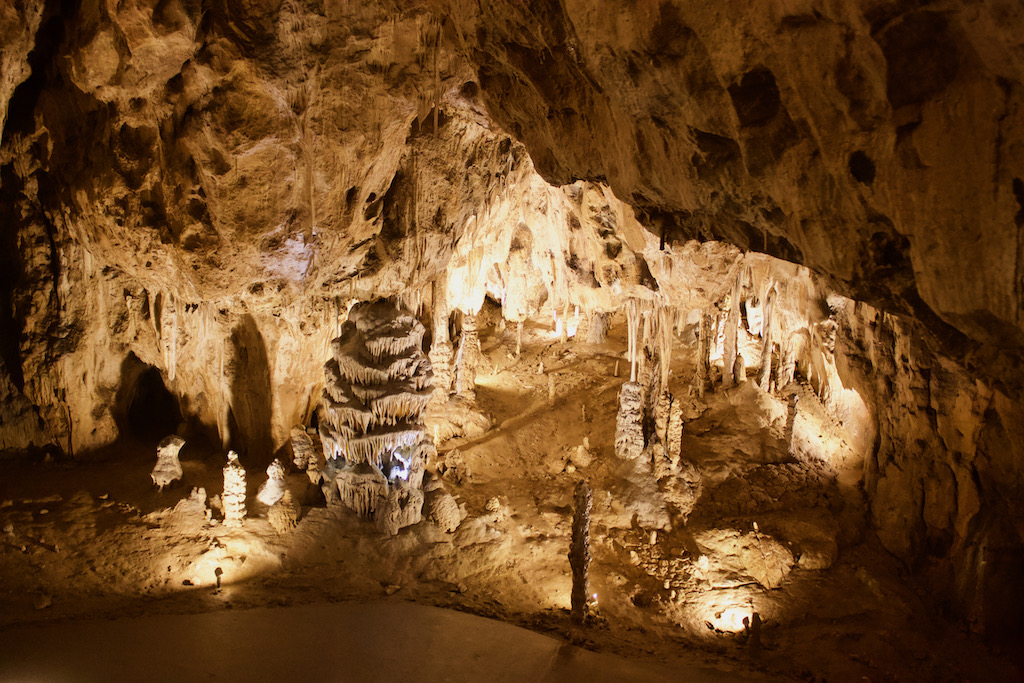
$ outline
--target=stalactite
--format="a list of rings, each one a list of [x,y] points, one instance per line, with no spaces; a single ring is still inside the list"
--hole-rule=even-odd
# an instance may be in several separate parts
[[[770,391],[772,363],[773,334],[772,321],[775,292],[774,287],[769,287],[764,299],[764,308],[762,326],[762,347],[760,367],[758,373],[758,384],[764,392]]]
[[[672,328],[672,320],[674,316],[672,310],[666,306],[659,306],[658,311],[657,328],[658,350],[660,362],[660,387],[662,392],[667,391],[670,377],[673,339]]]
[[[723,387],[728,388],[735,384],[733,369],[738,351],[738,330],[740,318],[740,309],[744,277],[742,271],[734,282],[730,300],[730,306],[725,325],[725,331],[723,345]]]
[[[705,393],[710,387],[710,339],[712,324],[712,318],[709,311],[703,311],[700,316],[698,327],[698,337],[696,371],[696,378],[695,382],[699,399],[703,399]]]
[[[568,557],[572,573],[571,608],[572,620],[579,625],[586,621],[589,611],[589,566],[591,558],[590,547],[590,520],[592,505],[592,491],[590,486],[584,479],[577,483],[574,493],[574,512],[572,528],[572,538]]]

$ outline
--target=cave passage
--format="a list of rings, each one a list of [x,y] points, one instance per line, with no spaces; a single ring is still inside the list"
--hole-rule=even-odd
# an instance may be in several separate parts
[[[181,420],[181,413],[176,399],[165,386],[159,370],[151,366],[146,366],[135,380],[133,390],[129,393],[131,397],[126,412],[125,426],[129,435],[148,441],[156,441],[175,432]]]

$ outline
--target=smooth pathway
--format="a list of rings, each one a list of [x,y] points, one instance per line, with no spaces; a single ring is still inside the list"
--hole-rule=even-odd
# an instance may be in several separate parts
[[[21,625],[0,630],[0,681],[48,682],[67,681],[423,681],[476,682],[521,681],[598,683],[604,681],[709,681],[740,680],[740,676],[708,666],[684,671],[664,669],[616,656],[590,652],[516,626],[450,610],[407,603],[390,602],[362,604],[347,603],[221,611],[201,614],[148,616],[104,621],[90,620]]]

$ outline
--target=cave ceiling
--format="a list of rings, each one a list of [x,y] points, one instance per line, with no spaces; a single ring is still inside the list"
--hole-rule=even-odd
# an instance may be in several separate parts
[[[806,265],[848,295],[916,316],[946,347],[1001,376],[1014,377],[1024,336],[1021,231],[1024,227],[1024,129],[1020,122],[1024,68],[1024,9],[1016,2],[610,2],[590,0],[362,2],[132,0],[116,3],[20,0],[1,9],[0,108],[6,223],[34,216],[85,246],[100,261],[157,290],[174,291],[186,299],[245,299],[251,307],[275,309],[298,297],[348,291],[399,294],[475,257],[465,243],[510,246],[500,235],[584,224],[599,240],[576,280],[641,288],[649,274],[671,289],[670,272],[653,264],[663,243],[669,253],[700,252],[692,243],[722,242]],[[631,261],[603,243],[609,222],[639,257]]]

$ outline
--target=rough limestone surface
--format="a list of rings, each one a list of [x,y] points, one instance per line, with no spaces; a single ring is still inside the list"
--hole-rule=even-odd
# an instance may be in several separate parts
[[[301,513],[301,506],[292,496],[290,492],[285,491],[282,497],[275,503],[271,507],[268,512],[268,520],[271,525],[279,534],[283,534],[297,526],[299,517]]]
[[[620,458],[629,459],[637,459],[644,449],[643,421],[643,397],[641,384],[634,382],[624,382],[619,393],[619,408],[616,421],[615,444],[615,452]]]
[[[179,451],[185,445],[185,440],[175,435],[171,435],[162,439],[157,448],[157,462],[151,474],[152,482],[162,491],[163,487],[169,485],[182,478],[183,470],[179,460]]]
[[[303,471],[307,471],[310,469],[318,469],[319,461],[319,456],[314,447],[312,439],[307,432],[304,426],[300,425],[294,425],[290,431],[290,438],[293,455],[293,463],[298,470]]]
[[[426,493],[423,508],[423,517],[444,532],[455,532],[465,516],[454,497],[449,493],[441,488]]]

